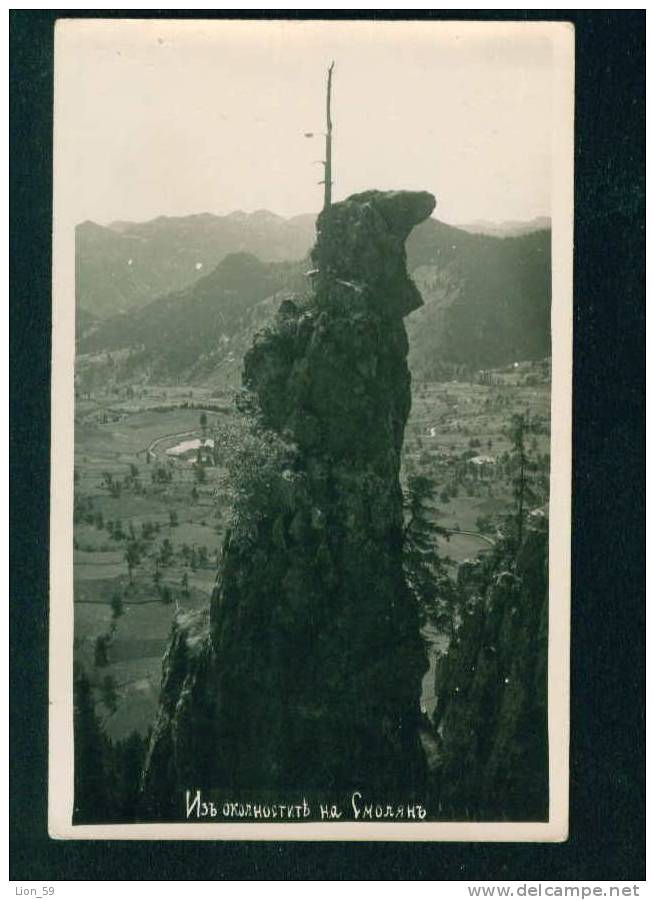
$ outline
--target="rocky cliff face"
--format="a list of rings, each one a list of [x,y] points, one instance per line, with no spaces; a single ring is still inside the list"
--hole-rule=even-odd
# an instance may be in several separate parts
[[[179,617],[164,663],[161,701],[144,777],[144,811],[153,815],[179,814],[182,792],[188,788],[343,791],[353,788],[413,791],[422,787],[425,765],[418,735],[420,681],[426,666],[416,610],[402,574],[403,517],[399,475],[400,455],[410,403],[410,377],[406,361],[408,349],[403,317],[422,304],[420,295],[407,275],[404,243],[414,225],[431,215],[435,199],[427,193],[366,192],[335,205],[318,220],[312,291],[305,300],[285,300],[272,327],[259,334],[244,361],[244,385],[254,400],[248,458],[243,465],[235,521],[225,542],[209,616]]]
[[[438,763],[434,773],[434,793],[441,818],[518,821],[548,819],[547,657],[548,653],[548,523],[529,529],[515,562],[499,553],[497,558],[459,572],[464,582],[461,588],[474,597],[453,643],[437,669],[436,688],[438,699],[434,720],[440,744]]]

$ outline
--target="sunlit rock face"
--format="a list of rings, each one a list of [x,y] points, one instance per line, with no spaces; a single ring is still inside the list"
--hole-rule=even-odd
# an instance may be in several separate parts
[[[410,377],[406,361],[408,347],[403,318],[422,301],[406,270],[404,242],[413,227],[431,214],[435,199],[427,193],[371,191],[353,196],[319,216],[310,297],[283,303],[273,326],[259,335],[244,360],[244,387],[255,397],[254,456],[224,547],[208,623],[179,624],[166,657],[161,701],[144,780],[144,810],[154,814],[179,809],[181,793],[188,788],[342,791],[352,789],[414,791],[422,789],[425,765],[418,735],[420,682],[427,665],[419,633],[418,616],[402,572],[403,515],[399,471],[404,429],[410,407]]]

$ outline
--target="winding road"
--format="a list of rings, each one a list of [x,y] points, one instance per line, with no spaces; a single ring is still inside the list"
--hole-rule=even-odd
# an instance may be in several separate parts
[[[460,534],[472,536],[479,538],[487,543],[492,546],[495,546],[495,541],[489,537],[483,534],[478,532],[457,530],[451,529],[443,529],[449,534]]]
[[[201,436],[201,428],[197,427],[196,428],[178,433],[164,434],[154,439],[147,447],[137,451],[137,457],[149,452],[155,457],[159,456],[157,449],[158,445],[165,441],[174,440],[179,441],[184,438]],[[215,410],[208,410],[196,409],[197,412],[206,414],[215,413]]]

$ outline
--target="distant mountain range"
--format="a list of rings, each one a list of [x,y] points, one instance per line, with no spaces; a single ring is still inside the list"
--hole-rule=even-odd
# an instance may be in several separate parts
[[[528,221],[509,220],[499,223],[483,220],[477,220],[456,226],[461,229],[474,234],[481,234],[500,237],[508,237],[517,236],[551,228],[551,221],[549,217],[541,216]]]
[[[123,362],[112,377],[236,386],[240,381],[241,360],[255,332],[265,324],[286,294],[306,290],[307,252],[314,240],[314,219],[310,215],[287,220],[265,212],[218,217],[206,215],[157,220],[141,225],[114,223],[109,229],[87,223],[78,228],[78,352],[86,355],[123,350]],[[522,359],[541,358],[550,355],[550,230],[542,229],[505,237],[474,233],[430,219],[416,228],[407,242],[408,267],[422,293],[425,305],[406,319],[410,345],[410,368],[417,379],[437,380],[452,374],[454,367],[487,368]],[[240,244],[238,252],[222,252],[236,242]],[[111,298],[119,293],[122,299],[117,309]],[[164,284],[160,296],[150,294]]]
[[[264,210],[251,213],[235,212],[226,216],[217,216],[207,213],[183,217],[162,217],[143,223],[115,222],[106,228],[88,220],[76,228],[76,295],[78,307],[101,319],[137,308],[160,296],[187,286],[214,268],[228,254],[238,252],[252,253],[263,261],[297,260],[305,256],[314,239],[314,215],[305,215],[287,219]]]

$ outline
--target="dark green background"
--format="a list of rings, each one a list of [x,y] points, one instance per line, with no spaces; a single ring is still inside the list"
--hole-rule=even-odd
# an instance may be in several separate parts
[[[493,19],[565,19],[576,24],[576,160],[574,418],[574,471],[571,813],[570,839],[563,845],[459,844],[337,844],[156,842],[92,842],[56,842],[47,837],[47,695],[49,444],[53,24],[57,17],[212,17],[210,11],[10,11],[11,147],[10,201],[11,449],[10,484],[11,505],[11,879],[63,879],[351,879],[563,879],[640,880],[645,878],[645,667],[644,513],[645,135],[645,11],[379,11],[378,18]],[[372,17],[374,13],[352,11],[334,17]],[[313,17],[330,18],[329,11],[318,11]],[[231,13],[256,18],[256,12]]]

